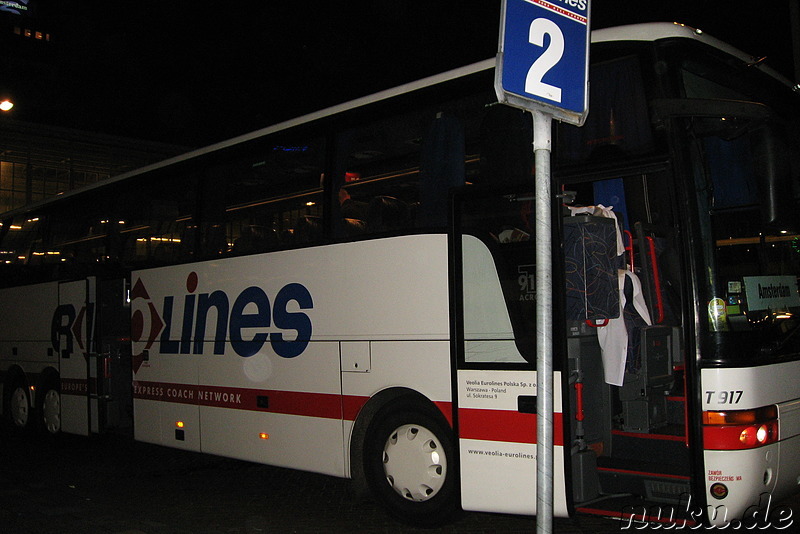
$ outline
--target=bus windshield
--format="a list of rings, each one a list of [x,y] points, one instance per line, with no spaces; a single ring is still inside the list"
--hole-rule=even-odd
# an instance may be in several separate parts
[[[694,63],[684,63],[682,79],[686,97],[716,100],[716,112],[686,118],[696,194],[704,273],[698,273],[702,293],[698,305],[699,318],[708,317],[709,334],[703,357],[711,361],[734,360],[744,364],[770,358],[786,358],[800,353],[800,295],[796,284],[800,268],[800,242],[796,210],[791,209],[800,195],[798,150],[795,133],[782,119],[795,113],[792,109],[769,107],[750,98],[746,92],[734,92],[714,75],[714,69]]]

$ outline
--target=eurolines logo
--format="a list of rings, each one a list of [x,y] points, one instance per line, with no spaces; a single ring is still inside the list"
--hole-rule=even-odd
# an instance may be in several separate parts
[[[86,342],[85,335],[94,330],[94,316],[95,304],[90,302],[83,305],[78,311],[73,304],[62,304],[56,307],[51,322],[51,341],[53,349],[63,358],[69,358],[74,351],[74,343],[76,342],[86,358]],[[62,340],[65,342],[62,347]]]
[[[215,354],[224,354],[227,342],[240,357],[249,357],[257,353],[268,343],[277,355],[284,358],[293,358],[302,354],[310,342],[313,328],[311,318],[301,310],[313,310],[313,299],[307,288],[300,283],[290,283],[281,288],[272,301],[265,291],[257,286],[250,286],[233,296],[221,290],[198,292],[199,279],[196,272],[190,272],[186,280],[186,293],[183,297],[183,314],[177,318],[173,312],[177,295],[164,296],[159,308],[150,296],[141,279],[137,279],[131,291],[131,303],[134,310],[131,317],[131,341],[145,343],[142,352],[134,356],[134,372],[138,371],[144,359],[144,354],[157,343],[160,354],[204,354],[208,343]],[[213,330],[213,337],[207,338],[208,330]]]

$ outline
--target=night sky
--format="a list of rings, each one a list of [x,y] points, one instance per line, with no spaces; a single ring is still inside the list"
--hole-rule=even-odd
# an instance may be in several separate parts
[[[497,49],[500,0],[461,2],[445,0],[253,2],[118,0],[39,0],[39,18],[53,28],[55,53],[52,60],[58,83],[34,84],[25,79],[7,85],[22,89],[14,117],[18,119],[190,146],[205,145],[412,80],[494,56]],[[592,26],[596,28],[646,21],[679,21],[697,27],[752,54],[764,57],[788,77],[793,77],[788,0],[773,0],[759,4],[733,0],[677,0],[666,2],[593,0]],[[26,107],[26,96],[43,104]]]

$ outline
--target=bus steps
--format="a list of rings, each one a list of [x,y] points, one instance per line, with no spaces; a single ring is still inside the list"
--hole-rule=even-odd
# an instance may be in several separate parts
[[[662,463],[655,464],[601,457],[598,461],[598,473],[600,486],[602,494],[632,494],[641,496],[652,502],[661,503],[678,504],[684,501],[690,490],[690,478],[686,470],[686,464],[680,467]]]
[[[664,464],[677,467],[689,465],[689,451],[686,445],[683,425],[669,425],[658,429],[658,433],[647,433],[627,432],[620,430],[612,430],[610,454],[613,459],[625,461],[648,462],[655,457],[663,459]]]

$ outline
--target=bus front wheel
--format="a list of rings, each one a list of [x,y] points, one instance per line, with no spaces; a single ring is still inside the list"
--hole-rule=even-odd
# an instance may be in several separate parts
[[[426,410],[408,408],[376,415],[367,435],[364,454],[365,476],[372,492],[390,515],[404,522],[420,527],[433,527],[448,522],[458,509],[458,497],[452,433],[448,425]]]
[[[48,435],[54,436],[59,434],[61,430],[61,414],[60,395],[58,387],[55,382],[49,382],[45,387],[39,406],[40,416],[40,422],[42,430]]]

